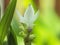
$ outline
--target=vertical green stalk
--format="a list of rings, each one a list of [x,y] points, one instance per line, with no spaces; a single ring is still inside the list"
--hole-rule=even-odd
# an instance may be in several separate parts
[[[8,6],[5,12],[3,17],[2,18],[1,22],[0,23],[0,45],[2,45],[3,41],[8,30],[10,26],[13,16],[16,4],[17,0],[12,0]]]
[[[7,37],[8,41],[8,45],[17,45],[17,40],[16,35],[13,30],[11,26],[10,27],[9,33]]]
[[[28,27],[26,36],[24,40],[25,45],[31,45],[31,41],[30,37],[32,30],[33,29],[29,28]]]
[[[1,19],[1,4],[0,6],[0,21]]]

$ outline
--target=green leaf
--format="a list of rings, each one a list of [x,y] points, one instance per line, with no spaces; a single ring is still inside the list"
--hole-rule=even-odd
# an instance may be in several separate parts
[[[9,27],[10,27],[10,24],[12,20],[15,8],[17,0],[12,0],[8,6],[6,10],[2,19],[0,23],[0,41],[2,42],[4,39]]]

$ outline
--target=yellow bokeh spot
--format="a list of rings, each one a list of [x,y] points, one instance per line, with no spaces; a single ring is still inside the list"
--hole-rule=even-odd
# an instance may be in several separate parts
[[[27,7],[30,3],[31,5],[31,0],[25,0],[24,2],[23,0],[24,6],[25,7]]]
[[[25,11],[29,4],[31,4],[31,0],[17,0],[16,10],[17,8],[19,12],[23,15]]]

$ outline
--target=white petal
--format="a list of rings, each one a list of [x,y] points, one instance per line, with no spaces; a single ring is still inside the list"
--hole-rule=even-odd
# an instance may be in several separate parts
[[[28,22],[29,22],[31,18],[34,14],[34,10],[32,6],[33,5],[29,5],[29,6],[26,10],[25,14],[24,15],[25,20]]]
[[[16,13],[21,23],[25,23],[24,17],[20,14],[20,13],[16,8]]]
[[[26,10],[25,14],[24,15],[25,20],[28,26],[29,24],[30,26],[31,21],[31,17],[32,18],[34,14],[34,10],[32,6],[33,5],[29,5],[29,6]]]
[[[29,21],[30,21],[29,24],[29,26],[34,26],[34,23],[37,19],[39,15],[39,10],[38,10],[35,15],[33,15]]]
[[[32,6],[33,5],[29,5],[25,12],[24,17],[27,17],[28,15],[28,17],[32,15],[34,15],[34,10]]]
[[[37,17],[38,19],[39,14],[39,10],[38,10],[35,15],[34,15],[32,20],[33,22],[36,21]]]

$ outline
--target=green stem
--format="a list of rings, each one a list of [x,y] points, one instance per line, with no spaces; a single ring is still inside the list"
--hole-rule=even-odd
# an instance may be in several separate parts
[[[27,31],[27,35],[24,40],[25,45],[31,45],[31,41],[29,37],[31,33],[32,29],[29,29],[28,27]]]
[[[14,33],[14,32],[10,26],[10,30],[9,33],[7,37],[8,41],[8,45],[17,45],[17,39],[15,34]]]

